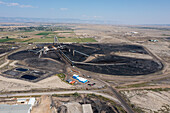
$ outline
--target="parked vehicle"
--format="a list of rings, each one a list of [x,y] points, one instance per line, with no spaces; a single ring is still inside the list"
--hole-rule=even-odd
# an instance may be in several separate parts
[[[97,83],[91,83],[93,84],[88,84],[86,85],[93,86]]]

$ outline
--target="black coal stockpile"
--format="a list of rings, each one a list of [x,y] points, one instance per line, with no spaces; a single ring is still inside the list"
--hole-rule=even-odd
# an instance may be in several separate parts
[[[23,60],[27,58],[33,58],[38,57],[38,54],[33,53],[35,52],[27,51],[21,51],[17,52],[9,56],[8,55],[8,59],[13,60]]]
[[[153,60],[154,59],[143,59],[114,55],[114,52],[124,52],[140,54],[149,54],[142,46],[134,45],[113,44],[64,44],[65,49],[61,49],[61,50],[67,57],[73,61],[77,61],[73,64],[79,68],[90,71],[103,74],[116,75],[124,76],[128,76],[145,75],[157,72],[158,71],[162,70],[163,66],[161,62]],[[65,68],[63,66],[64,61],[60,60],[62,59],[60,55],[55,51],[50,51],[46,54],[42,54],[42,58],[51,58],[57,61],[58,61],[58,63],[47,60],[43,60],[38,58],[39,54],[35,54],[35,52],[27,51],[20,51],[9,56],[8,58],[11,60],[22,60],[26,59],[26,63],[33,67],[41,67],[45,69],[50,69],[54,68],[56,71],[56,68],[61,69]],[[86,59],[89,57],[87,61]]]
[[[75,64],[76,66],[85,70],[86,70],[98,73],[113,75],[131,76],[140,75],[145,75],[156,72],[162,69],[163,68],[159,66],[159,64],[154,61],[150,60],[140,59],[134,59],[130,58],[123,62],[125,63],[118,65],[96,65],[80,64]]]
[[[131,76],[140,75],[145,75],[149,74],[154,73],[161,70],[163,67],[161,63],[158,64],[157,61],[146,59],[140,59],[128,57],[119,56],[109,54],[112,52],[127,52],[141,54],[147,54],[149,55],[147,51],[141,46],[135,45],[128,45],[100,44],[86,44],[80,45],[82,44],[79,44],[75,45],[69,45],[69,48],[73,50],[77,50],[89,55],[99,54],[103,55],[92,59],[92,60],[85,63],[90,63],[91,64],[75,63],[75,67],[76,66],[82,69],[98,73],[113,75]],[[74,61],[81,62],[85,61],[86,57],[77,53],[73,56],[73,55],[72,51],[66,53],[68,57]]]

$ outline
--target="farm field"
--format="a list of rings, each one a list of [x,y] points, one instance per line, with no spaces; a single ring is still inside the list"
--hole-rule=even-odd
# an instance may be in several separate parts
[[[30,43],[39,42],[45,42],[52,43],[54,40],[54,36],[57,36],[59,38],[59,42],[74,42],[78,43],[85,42],[98,42],[93,38],[81,38],[74,36],[70,36],[75,32],[70,31],[66,31],[50,32],[52,31],[48,32],[44,31],[39,32],[35,31],[36,32],[32,31],[34,32],[13,32],[13,35],[12,33],[8,34],[8,37],[7,34],[5,38],[1,38],[0,41],[0,42],[4,43],[2,42],[23,42],[27,43],[26,42]],[[6,32],[1,32],[0,34],[6,34]],[[64,34],[71,35],[69,36],[64,36]],[[61,35],[63,36],[60,36]]]

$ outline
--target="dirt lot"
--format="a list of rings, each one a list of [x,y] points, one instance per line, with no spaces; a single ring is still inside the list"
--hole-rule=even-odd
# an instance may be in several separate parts
[[[123,94],[130,100],[131,104],[133,104],[138,107],[140,107],[143,111],[148,112],[152,112],[150,113],[157,112],[163,113],[167,112],[168,113],[170,108],[170,91],[159,91],[159,92],[143,90],[135,90],[133,91],[122,91]]]
[[[62,81],[61,80],[58,76],[53,76],[43,80],[36,83],[34,83],[30,82],[17,79],[7,78],[0,76],[0,92],[4,92],[19,91],[28,91],[32,90],[49,89],[64,88],[68,89],[73,88],[72,86]]]
[[[33,107],[32,111],[30,112],[33,113],[50,113],[51,112],[50,108],[51,100],[50,96],[41,96],[40,101],[39,99],[39,104],[37,106]]]

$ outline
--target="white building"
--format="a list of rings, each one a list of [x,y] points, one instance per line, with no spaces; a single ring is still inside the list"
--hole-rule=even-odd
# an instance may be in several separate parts
[[[31,112],[31,108],[32,108],[31,104],[24,104],[18,105],[14,105],[0,104],[0,113],[30,113]]]

